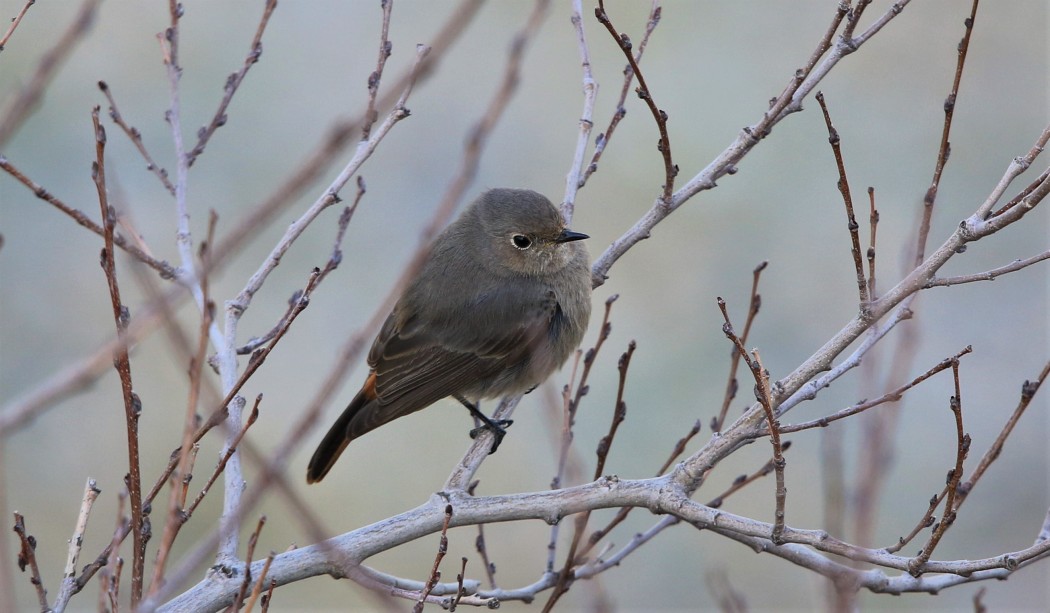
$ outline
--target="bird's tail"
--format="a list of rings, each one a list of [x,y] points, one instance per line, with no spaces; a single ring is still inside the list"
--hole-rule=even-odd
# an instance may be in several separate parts
[[[352,435],[349,428],[351,422],[356,415],[376,398],[375,385],[375,375],[372,374],[358,393],[349,404],[326,434],[312,456],[307,469],[307,483],[315,483],[321,481],[330,470],[348,444],[357,435]]]

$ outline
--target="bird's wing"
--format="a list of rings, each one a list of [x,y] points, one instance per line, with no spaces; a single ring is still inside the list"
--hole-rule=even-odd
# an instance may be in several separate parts
[[[494,334],[489,326],[477,325],[478,319],[493,315],[481,302],[474,310],[462,313],[457,321],[425,324],[410,319],[399,325],[396,321],[388,321],[372,349],[369,362],[376,374],[376,395],[382,411],[392,413],[391,419],[419,410],[440,399],[467,389],[507,369],[524,366],[533,347],[547,336],[557,318],[558,306],[553,293],[549,293],[544,299],[519,311],[517,318],[500,311],[502,324]]]

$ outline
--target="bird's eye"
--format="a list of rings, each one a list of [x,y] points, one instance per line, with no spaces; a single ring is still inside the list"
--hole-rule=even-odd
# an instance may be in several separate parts
[[[516,234],[512,236],[512,243],[517,249],[524,250],[529,248],[532,244],[532,239],[525,235],[520,234]]]

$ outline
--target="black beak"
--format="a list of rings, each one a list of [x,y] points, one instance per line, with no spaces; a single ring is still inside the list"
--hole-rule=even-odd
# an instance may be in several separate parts
[[[585,234],[568,230],[566,229],[555,239],[554,243],[565,243],[589,238],[589,236]]]

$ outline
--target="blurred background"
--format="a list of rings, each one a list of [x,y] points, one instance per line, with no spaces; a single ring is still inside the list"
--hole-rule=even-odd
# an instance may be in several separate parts
[[[584,345],[594,344],[603,301],[616,292],[612,331],[577,419],[576,444],[588,474],[614,408],[617,358],[632,338],[638,341],[625,392],[628,412],[605,469],[626,479],[651,476],[697,419],[705,426],[686,452],[702,446],[722,402],[730,355],[715,297],[724,297],[739,328],[744,320],[753,267],[768,259],[761,285],[762,308],[748,344],[759,349],[774,380],[792,371],[856,313],[856,285],[835,168],[819,107],[810,98],[713,189],[695,197],[620,260],[594,298],[596,315]],[[465,138],[502,79],[509,42],[532,10],[532,2],[492,3],[485,6],[409,101],[412,116],[396,126],[362,170],[368,189],[345,238],[344,259],[243,394],[265,394],[260,419],[248,436],[262,450],[273,449],[315,393],[344,342],[370,318],[418,243],[423,228],[459,166]],[[336,120],[361,113],[378,43],[380,2],[280,3],[263,38],[263,53],[229,107],[229,118],[191,169],[188,192],[195,241],[204,238],[210,208],[218,212],[220,238],[299,167]],[[98,219],[90,108],[103,105],[110,190],[158,257],[176,263],[174,202],[106,113],[107,104],[96,83],[103,79],[159,164],[174,175],[167,81],[156,36],[168,23],[166,2],[104,1],[91,30],[59,71],[38,109],[1,153],[60,199]],[[863,237],[868,233],[866,187],[874,185],[879,209],[878,282],[884,290],[900,279],[932,172],[969,1],[927,0],[913,4],[821,83],[840,135]],[[823,36],[838,1],[668,3],[641,65],[655,100],[669,115],[670,139],[682,186],[758,118]],[[908,380],[970,344],[962,365],[964,423],[973,440],[967,469],[974,466],[1015,407],[1023,380],[1035,378],[1048,357],[1048,268],[1044,263],[994,281],[926,291],[915,304],[916,317],[898,328],[862,372],[853,372],[783,418],[785,424],[814,418],[886,392],[895,341],[913,340]],[[92,351],[114,334],[109,298],[98,260],[100,240],[4,174],[0,176],[0,402],[6,404]],[[985,200],[1013,157],[1027,153],[1050,117],[1047,3],[1041,0],[982,4],[973,35],[928,248],[930,252]],[[103,490],[91,519],[81,566],[108,543],[127,462],[119,381],[113,371],[1,441],[4,525],[19,510],[37,539],[42,576],[54,598],[86,477]],[[568,611],[603,602],[619,610],[712,610],[727,580],[753,610],[811,610],[824,607],[825,581],[815,574],[715,535],[678,525],[593,582],[576,583],[561,605]],[[355,369],[286,470],[332,533],[348,531],[414,507],[438,490],[468,443],[469,418],[457,403],[443,402],[355,442],[323,484],[307,487],[301,476],[314,445],[360,384],[366,368]],[[530,187],[561,201],[582,108],[580,63],[568,3],[557,2],[526,53],[520,87],[490,139],[467,200],[490,186]],[[984,558],[1030,546],[1050,505],[1048,394],[1042,391],[934,554],[936,559]],[[913,528],[956,460],[951,375],[945,372],[910,392],[901,404],[893,460],[879,507],[875,546],[889,546]],[[664,179],[655,126],[642,102],[631,94],[626,115],[590,181],[578,196],[574,228],[592,235],[587,245],[595,258],[650,207]],[[262,2],[186,3],[181,28],[181,118],[187,140],[213,116],[227,75],[240,67],[261,14]],[[568,377],[567,368],[522,402],[503,446],[478,472],[480,495],[547,489],[556,469],[559,418],[548,406]],[[156,333],[131,354],[135,388],[142,400],[143,476],[151,484],[176,446],[186,399],[186,368],[163,333]],[[958,610],[970,607],[978,588],[991,611],[1042,611],[1050,607],[1050,564],[1044,562],[998,582],[955,587],[939,595],[861,596],[864,610]],[[290,249],[241,322],[241,342],[270,329],[313,267],[328,261],[340,210],[333,206]],[[8,103],[76,12],[75,1],[32,6],[0,57],[0,103]],[[487,526],[486,539],[502,588],[525,586],[542,576],[550,527],[540,522]],[[823,528],[821,431],[789,436],[787,522],[795,528]],[[1050,227],[1045,203],[1022,222],[974,245],[948,264],[944,276],[983,271],[1046,250]],[[351,154],[334,157],[320,180],[210,281],[218,303],[237,294],[290,222],[319,196]],[[453,3],[396,0],[384,85],[410,67],[416,43],[431,41]],[[623,57],[585,3],[584,18],[598,91],[594,135],[606,128],[622,84]],[[277,589],[275,610],[372,608],[378,603],[353,582],[316,578]],[[284,500],[270,495],[258,510],[269,517],[255,556],[313,542]],[[438,543],[435,535],[368,560],[378,570],[425,581]],[[769,459],[765,443],[742,449],[714,472],[696,497],[704,502]],[[726,501],[728,511],[772,522],[774,484],[771,476]],[[469,558],[468,576],[482,578],[472,527],[453,531],[445,578],[455,577],[461,555]],[[218,487],[177,541],[176,558],[217,522],[221,495]],[[617,28],[641,40],[649,4],[612,1],[607,7]],[[860,464],[861,420],[838,422],[851,488]],[[134,315],[146,300],[126,256],[117,259],[126,302]],[[640,509],[609,538],[619,546],[659,519]],[[210,471],[219,445],[212,436],[200,451],[194,492]],[[27,576],[16,573],[17,603],[28,611],[37,605]],[[77,610],[95,609],[95,584],[72,602]],[[746,406],[751,386],[744,378],[730,421]],[[21,9],[22,0],[0,0],[4,23]],[[196,308],[187,305],[178,314],[188,330],[196,330]],[[888,10],[889,2],[874,2],[860,29]],[[5,527],[8,559],[18,543]],[[601,526],[612,514],[595,513],[592,526]],[[1035,175],[1019,178],[1010,196]],[[913,556],[925,535],[904,551]]]

